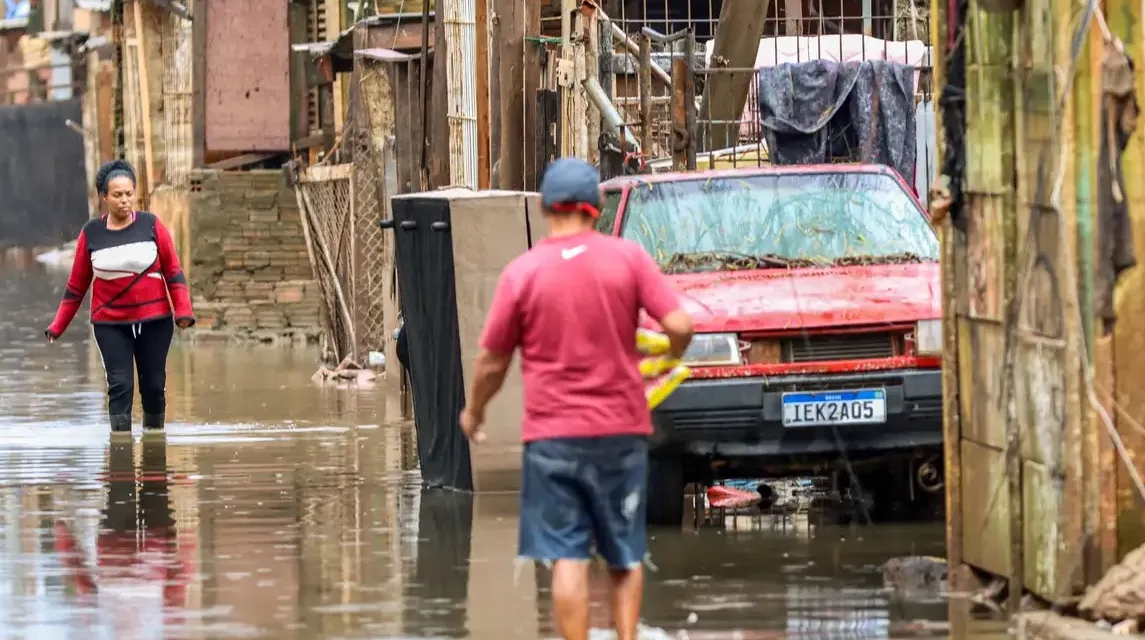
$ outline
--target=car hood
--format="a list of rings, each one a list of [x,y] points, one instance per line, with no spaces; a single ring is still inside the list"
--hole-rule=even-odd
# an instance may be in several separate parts
[[[691,314],[697,332],[747,332],[911,322],[941,318],[940,269],[938,263],[857,266],[830,268],[751,270],[669,276],[678,291],[685,309]]]

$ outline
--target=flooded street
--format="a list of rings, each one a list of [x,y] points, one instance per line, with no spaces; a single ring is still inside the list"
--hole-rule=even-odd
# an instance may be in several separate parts
[[[387,425],[376,393],[317,387],[310,380],[317,357],[312,351],[177,341],[168,366],[168,433],[140,435],[136,399],[136,434],[110,436],[105,416],[104,375],[86,323],[78,320],[58,344],[48,345],[41,335],[62,290],[62,277],[35,271],[0,271],[0,586],[0,638],[399,638],[426,637],[523,638],[552,637],[544,573],[515,568],[516,496],[472,496],[419,490],[416,472],[402,471],[410,455],[400,428]],[[897,638],[946,637],[947,602],[894,602],[882,588],[881,564],[893,555],[943,555],[942,524],[860,527],[810,526],[796,519],[752,530],[655,531],[645,605],[645,622],[677,638]],[[596,612],[594,626],[607,626],[606,615]]]

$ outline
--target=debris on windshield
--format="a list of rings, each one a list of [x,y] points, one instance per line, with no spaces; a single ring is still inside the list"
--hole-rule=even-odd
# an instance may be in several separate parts
[[[726,251],[706,251],[700,252],[678,253],[671,255],[666,261],[662,261],[661,268],[666,274],[684,273],[700,271],[728,271],[785,268],[803,268],[830,264],[830,261],[788,257],[772,254],[752,255]]]
[[[878,264],[909,264],[916,263],[934,262],[934,260],[926,258],[914,253],[908,252],[903,253],[876,255],[853,255],[840,257],[832,262],[837,266],[854,266]]]

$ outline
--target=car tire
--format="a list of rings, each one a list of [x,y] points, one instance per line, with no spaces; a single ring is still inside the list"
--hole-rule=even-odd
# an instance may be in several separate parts
[[[682,525],[684,514],[684,491],[685,487],[683,461],[679,456],[662,456],[652,455],[649,460],[647,487],[647,500],[646,521],[649,526],[669,526],[678,527]]]

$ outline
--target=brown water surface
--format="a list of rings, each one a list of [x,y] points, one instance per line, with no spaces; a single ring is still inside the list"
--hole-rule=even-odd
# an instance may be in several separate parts
[[[309,381],[317,360],[313,351],[180,342],[172,350],[168,377],[169,425],[166,434],[109,435],[104,413],[104,377],[86,322],[78,320],[59,343],[48,346],[41,335],[62,290],[63,275],[34,270],[0,272],[0,638],[402,638],[429,637],[532,638],[552,636],[544,573],[515,566],[516,497],[420,491],[405,428],[387,424],[376,392],[318,387]],[[896,554],[943,555],[941,524],[838,528],[797,518],[753,523],[744,530],[654,531],[645,610],[650,638],[947,638],[947,602],[900,602],[883,591],[880,564]],[[603,627],[608,619],[598,606],[593,619]]]

